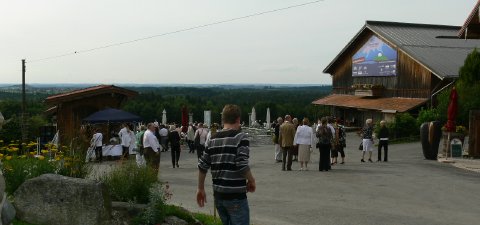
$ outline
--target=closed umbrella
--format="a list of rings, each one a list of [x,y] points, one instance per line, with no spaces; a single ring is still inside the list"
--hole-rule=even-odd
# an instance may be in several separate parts
[[[188,126],[189,115],[188,114],[188,110],[186,106],[185,105],[182,109],[182,132],[187,132]]]
[[[448,141],[447,146],[448,144],[448,149],[452,155],[451,146],[451,132],[455,132],[456,130],[456,124],[455,122],[458,110],[458,94],[455,87],[453,87],[451,92],[450,95],[450,100],[447,113],[447,120],[446,129],[448,133]],[[446,158],[448,158],[448,153],[447,151]]]
[[[448,108],[447,116],[448,122],[447,120],[446,128],[448,132],[454,132],[456,129],[456,124],[455,122],[458,110],[458,94],[455,87],[454,86],[450,94],[450,100]]]

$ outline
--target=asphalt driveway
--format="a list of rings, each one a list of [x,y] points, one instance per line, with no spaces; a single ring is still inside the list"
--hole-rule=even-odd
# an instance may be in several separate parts
[[[463,224],[467,225],[480,224],[480,174],[455,168],[450,165],[423,160],[420,143],[403,144],[390,146],[389,163],[360,163],[361,152],[357,150],[360,139],[349,133],[347,151],[347,163],[343,165],[336,165],[331,172],[318,172],[318,149],[312,154],[313,162],[309,171],[295,171],[300,166],[294,162],[293,171],[287,172],[281,171],[281,165],[273,161],[273,146],[260,146],[251,148],[251,167],[257,182],[257,192],[249,194],[252,223],[258,225],[316,224],[354,224],[358,225],[389,224],[395,225],[404,224],[438,224],[442,225]],[[162,153],[160,179],[170,184],[173,194],[171,202],[195,212],[213,213],[213,204],[210,175],[207,176],[208,203],[205,208],[200,208],[196,205],[195,198],[197,174],[196,163],[196,155],[188,153],[188,149],[182,149],[180,164],[181,168],[173,169],[171,165],[170,152]]]

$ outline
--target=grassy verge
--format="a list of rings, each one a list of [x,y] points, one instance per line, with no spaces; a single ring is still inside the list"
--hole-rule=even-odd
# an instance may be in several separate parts
[[[14,225],[34,225],[32,224],[20,221],[16,219],[11,223]]]
[[[195,212],[194,217],[205,225],[222,225],[222,224],[221,220],[210,215],[203,214],[197,213],[196,214]]]
[[[179,218],[184,220],[190,224],[194,224],[195,223],[195,219],[201,222],[202,224],[207,225],[222,225],[222,224],[219,218],[214,218],[213,216],[205,214],[197,213],[191,213],[187,211],[180,207],[172,205],[166,205],[164,209],[166,217],[171,216],[175,216]]]

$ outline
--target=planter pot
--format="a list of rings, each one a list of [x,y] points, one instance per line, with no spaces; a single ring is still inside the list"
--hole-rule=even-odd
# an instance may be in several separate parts
[[[441,123],[437,121],[433,121],[431,126],[430,127],[430,123],[423,123],[420,128],[420,135],[422,146],[423,156],[424,154],[425,159],[432,160],[437,160],[438,153],[440,141],[442,134],[441,127]]]
[[[427,122],[425,123],[423,123],[420,127],[420,136],[422,147],[422,151],[425,159],[431,158],[430,157],[430,150],[429,133],[429,123]]]

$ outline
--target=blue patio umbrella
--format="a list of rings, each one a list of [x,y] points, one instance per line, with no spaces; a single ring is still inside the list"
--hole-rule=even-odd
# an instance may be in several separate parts
[[[94,124],[99,123],[114,123],[119,122],[117,123],[126,122],[138,122],[142,121],[141,117],[125,111],[117,109],[116,109],[109,108],[104,110],[96,112],[92,114],[84,119],[82,120],[85,122]]]

